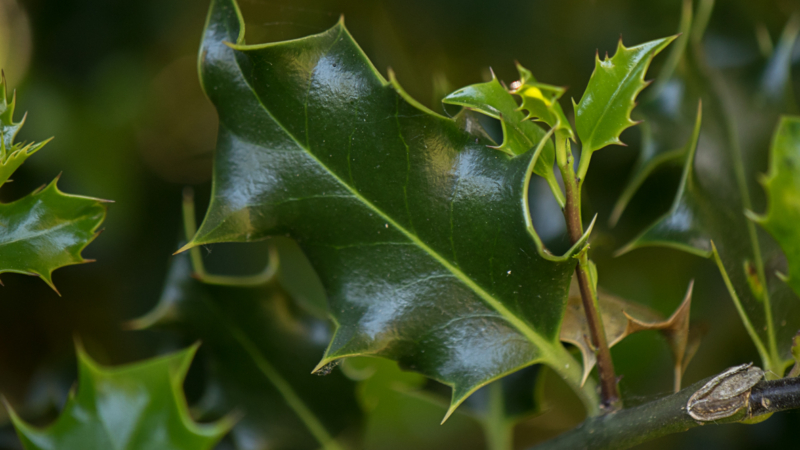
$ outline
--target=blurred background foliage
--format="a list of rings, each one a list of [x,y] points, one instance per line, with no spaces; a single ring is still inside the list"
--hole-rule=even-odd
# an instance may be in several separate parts
[[[0,293],[0,391],[30,422],[47,424],[60,408],[75,377],[74,336],[79,336],[91,355],[103,364],[118,364],[141,359],[186,345],[187,341],[158,330],[125,331],[122,324],[151,310],[158,301],[181,227],[181,189],[193,185],[200,200],[209,198],[212,154],[216,136],[216,113],[198,87],[195,57],[209,2],[202,0],[0,0],[0,65],[19,96],[18,111],[29,113],[21,140],[56,139],[21,168],[0,194],[1,201],[16,199],[63,171],[60,186],[64,191],[113,199],[103,233],[84,253],[97,263],[60,269],[53,277],[63,297],[59,297],[37,278],[5,275]],[[613,52],[620,34],[629,45],[673,34],[679,25],[680,0],[458,0],[241,0],[249,44],[293,38],[326,30],[344,13],[349,29],[381,72],[392,66],[406,92],[440,112],[440,98],[456,88],[487,79],[490,66],[507,84],[515,79],[514,60],[531,69],[540,81],[570,87],[565,98],[580,96],[594,66],[594,50]],[[605,225],[638,154],[641,133],[635,127],[622,136],[628,147],[611,147],[595,155],[586,185],[586,210],[600,213],[592,248],[603,289],[669,314],[679,304],[690,279],[696,279],[692,317],[710,329],[684,378],[687,385],[732,365],[758,360],[713,263],[670,249],[646,249],[612,259],[612,253],[670,207],[681,168],[659,170],[638,192],[614,229]],[[360,381],[357,394],[365,415],[359,447],[374,449],[485,448],[479,421],[481,396],[442,426],[438,424],[446,408],[424,395],[403,392],[425,382],[388,364],[356,361],[343,367],[345,374]],[[800,7],[795,0],[718,0],[703,43],[711,66],[745,73],[763,65],[791,14]],[[630,336],[612,350],[627,404],[639,403],[670,392],[673,374],[667,345],[656,332]],[[647,448],[768,448],[794,444],[800,414],[782,413],[759,425],[707,426],[647,444]],[[521,449],[580,422],[580,405],[554,376],[539,377],[537,389],[546,398],[537,408],[548,414],[530,414],[516,429],[516,446]],[[222,246],[203,250],[209,271],[239,275],[258,272],[268,261],[266,246]],[[563,219],[542,183],[535,183],[537,228],[552,247],[564,246]],[[204,353],[202,349],[185,385],[190,402],[200,402],[207,388],[203,375]],[[319,301],[312,276],[300,268],[289,282]],[[1,412],[0,449],[21,449]],[[792,66],[800,65],[800,45],[792,53]],[[793,78],[794,92],[800,92],[800,77]],[[663,56],[654,62],[653,75],[664,61]],[[338,404],[324,406],[335,413]]]

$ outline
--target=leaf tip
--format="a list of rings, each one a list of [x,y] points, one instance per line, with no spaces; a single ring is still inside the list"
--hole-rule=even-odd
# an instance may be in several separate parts
[[[448,420],[458,407],[460,403],[454,403],[450,405],[450,406],[445,414],[445,415],[440,423],[440,425],[442,425]]]
[[[174,256],[196,247],[198,244],[193,241],[191,241],[176,251],[172,254]]]

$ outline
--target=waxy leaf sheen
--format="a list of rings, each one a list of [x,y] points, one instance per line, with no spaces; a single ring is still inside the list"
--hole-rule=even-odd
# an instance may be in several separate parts
[[[280,43],[244,46],[244,28],[238,8],[232,0],[213,1],[198,61],[204,90],[219,112],[220,126],[210,207],[198,232],[186,248],[210,243],[251,241],[275,235],[290,235],[300,246],[323,281],[337,329],[318,369],[344,356],[371,355],[397,360],[404,369],[416,371],[454,388],[450,412],[472,392],[492,380],[538,362],[549,364],[577,390],[591,412],[596,409],[596,395],[590,386],[580,390],[581,368],[557,340],[575,260],[570,257],[583,246],[586,236],[563,257],[541,256],[526,226],[523,190],[532,171],[533,148],[514,156],[490,147],[481,133],[467,133],[458,121],[432,113],[407,96],[395,81],[387,82],[373,67],[341,22],[322,34]]]
[[[644,76],[654,56],[672,42],[677,36],[673,36],[652,41],[627,49],[620,38],[614,57],[601,60],[597,54],[595,68],[587,87],[579,103],[574,104],[576,128],[582,147],[578,176],[585,174],[593,152],[612,144],[622,144],[618,137],[624,130],[636,124],[630,117],[631,112],[635,106],[635,101],[637,94],[647,86]]]
[[[69,265],[90,262],[81,256],[81,252],[97,235],[97,231],[106,214],[105,201],[86,197],[65,194],[57,189],[58,177],[49,184],[22,198],[10,203],[0,203],[0,273],[12,272],[38,276],[55,290],[51,275],[55,269]],[[6,83],[4,77],[0,81],[0,122],[0,187],[7,182],[15,170],[28,158],[44,146],[49,140],[39,143],[15,143],[14,138],[25,121],[13,122],[13,115],[16,103],[16,95],[8,102]]]

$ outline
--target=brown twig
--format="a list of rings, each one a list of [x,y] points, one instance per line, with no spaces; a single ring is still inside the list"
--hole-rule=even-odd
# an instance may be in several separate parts
[[[615,372],[601,317],[600,318],[596,293],[589,271],[588,246],[577,254],[578,264],[575,270],[581,294],[582,301],[587,320],[592,345],[595,349],[601,390],[602,406],[608,411],[613,411],[621,408],[621,399],[619,394]],[[568,232],[570,239],[573,244],[580,240],[584,232],[581,214],[581,182],[577,179],[573,170],[573,158],[569,149],[568,142],[564,141],[556,146],[562,146],[561,150],[565,152],[564,164],[559,164],[565,187],[566,201],[564,212]]]

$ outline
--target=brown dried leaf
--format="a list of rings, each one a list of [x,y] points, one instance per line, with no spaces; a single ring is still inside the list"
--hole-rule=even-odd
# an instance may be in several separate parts
[[[607,340],[611,348],[626,337],[638,331],[657,330],[665,337],[670,347],[675,365],[675,387],[676,393],[680,388],[682,375],[697,350],[704,331],[703,327],[694,326],[690,327],[689,320],[693,282],[691,282],[682,303],[670,317],[666,320],[657,312],[643,305],[628,301],[598,289],[598,301]],[[591,344],[587,322],[577,284],[573,281],[570,291],[568,304],[559,339],[578,347],[582,354],[584,363],[583,381],[587,379],[596,362],[595,350]]]

